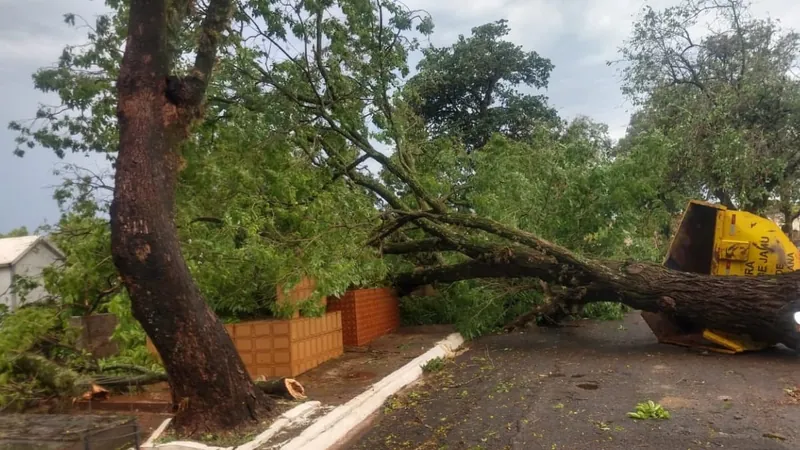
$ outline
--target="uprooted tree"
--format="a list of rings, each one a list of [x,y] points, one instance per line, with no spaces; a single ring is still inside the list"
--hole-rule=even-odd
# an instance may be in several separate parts
[[[403,70],[407,52],[417,44],[401,37],[416,16],[387,1],[346,10],[348,22],[329,18],[323,9],[303,8],[301,3],[285,21],[293,23],[294,38],[306,43],[305,50],[294,52],[285,35],[259,29],[257,33],[286,58],[273,64],[267,54],[248,49],[248,58],[238,58],[234,68],[265,88],[276,92],[293,105],[292,114],[307,119],[298,121],[292,139],[308,156],[331,166],[356,186],[371,192],[384,208],[384,224],[371,241],[385,254],[438,252],[437,263],[395,277],[397,283],[404,288],[436,281],[450,282],[473,278],[529,277],[566,288],[551,297],[554,304],[579,304],[602,301],[618,301],[640,310],[665,312],[723,331],[744,332],[756,339],[796,347],[800,336],[793,320],[800,274],[752,278],[719,278],[672,271],[655,264],[615,262],[581,257],[528,233],[476,215],[453,213],[457,205],[448,202],[472,172],[466,164],[450,173],[437,173],[436,158],[448,153],[426,138],[418,119],[408,108],[397,72]],[[380,181],[356,169],[364,159],[372,159],[383,167]],[[391,157],[378,150],[372,137],[392,146]],[[365,111],[380,132],[374,133],[360,116]],[[424,34],[431,31],[423,15],[416,30]],[[430,183],[438,176],[453,177],[448,183]],[[266,30],[277,29],[268,19]]]

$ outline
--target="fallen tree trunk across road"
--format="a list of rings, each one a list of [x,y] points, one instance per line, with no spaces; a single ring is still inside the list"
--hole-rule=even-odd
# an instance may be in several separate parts
[[[485,232],[511,242],[507,243],[491,243],[442,232],[436,239],[428,239],[418,245],[428,250],[457,251],[471,257],[469,261],[448,266],[431,267],[398,275],[394,281],[405,293],[412,287],[438,281],[449,282],[473,278],[536,278],[562,288],[549,298],[549,306],[553,308],[605,301],[619,302],[638,310],[664,313],[680,322],[734,334],[747,335],[755,340],[770,344],[781,343],[796,350],[800,347],[800,327],[795,320],[795,313],[800,311],[800,272],[791,272],[778,275],[747,277],[739,276],[719,277],[676,271],[651,263],[596,260],[582,257],[528,233],[508,227],[493,221],[472,216],[423,213],[411,213],[418,219],[424,219],[439,226],[456,226]],[[384,253],[405,253],[413,251],[414,242],[404,242],[397,244],[384,244]]]

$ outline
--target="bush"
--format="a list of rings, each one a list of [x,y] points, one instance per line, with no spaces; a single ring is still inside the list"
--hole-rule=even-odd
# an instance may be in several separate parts
[[[458,282],[439,288],[434,296],[409,296],[402,299],[401,306],[401,318],[405,325],[453,324],[462,335],[468,339],[500,330],[505,324],[528,311],[541,301],[541,294],[531,289],[523,281],[507,280],[492,282],[469,280]]]
[[[603,320],[621,320],[627,312],[632,311],[632,309],[620,303],[612,302],[599,302],[588,304],[583,308],[582,317]]]
[[[457,330],[467,339],[473,338],[490,333],[500,331],[502,327],[541,303],[543,295],[527,280],[513,280],[483,281],[469,280],[438,287],[435,296],[408,296],[403,298],[400,305],[402,323],[408,325],[454,324]],[[619,320],[631,309],[619,303],[609,302],[600,302],[586,305],[581,313],[581,317],[603,320]]]

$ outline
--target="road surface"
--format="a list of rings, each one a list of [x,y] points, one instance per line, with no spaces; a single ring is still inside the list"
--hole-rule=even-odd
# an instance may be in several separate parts
[[[760,450],[800,448],[800,388],[800,356],[781,347],[756,354],[727,355],[694,351],[658,343],[637,313],[632,313],[622,321],[578,321],[573,327],[532,329],[512,334],[488,336],[466,343],[468,350],[391,399],[367,429],[343,447],[355,450],[400,449],[520,449],[578,450],[627,449],[699,449],[714,448]],[[638,403],[652,400],[671,412],[671,419],[636,421],[626,416]]]

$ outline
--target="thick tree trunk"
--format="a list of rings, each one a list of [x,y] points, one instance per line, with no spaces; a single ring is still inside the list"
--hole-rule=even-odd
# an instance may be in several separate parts
[[[231,0],[211,0],[208,6],[193,73],[183,81],[169,78],[169,64],[166,43],[166,0],[132,0],[130,8],[129,33],[117,85],[120,144],[116,167],[115,191],[111,211],[112,243],[113,258],[131,298],[133,315],[139,321],[159,352],[165,366],[177,412],[174,424],[181,433],[189,435],[216,429],[230,429],[264,416],[272,411],[273,402],[253,383],[222,324],[203,299],[191,276],[181,252],[174,217],[174,200],[179,161],[179,147],[185,138],[192,121],[200,117],[200,106],[214,61],[218,35],[229,22]]]
[[[504,278],[527,277],[535,278],[566,288],[553,299],[553,305],[570,306],[602,301],[620,302],[639,310],[666,313],[684,323],[737,334],[747,334],[755,340],[771,344],[781,343],[795,349],[800,348],[800,330],[793,317],[794,311],[800,311],[800,271],[770,276],[746,277],[715,277],[671,270],[656,264],[592,260],[579,256],[527,233],[506,227],[490,220],[460,215],[438,215],[427,213],[412,213],[422,219],[484,231],[511,241],[512,245],[492,244],[479,244],[457,239],[453,235],[418,241],[420,248],[456,249],[474,259],[457,265],[429,268],[395,276],[395,281],[400,291],[407,292],[414,287],[437,281],[450,282],[471,278]],[[413,243],[405,242],[395,246],[386,245],[384,253],[403,253],[414,251],[417,246]]]
[[[577,301],[584,302],[609,300],[621,302],[636,309],[653,312],[663,312],[678,319],[682,323],[737,334],[746,334],[759,341],[771,344],[782,343],[794,349],[800,348],[800,331],[793,317],[794,311],[800,311],[798,296],[800,292],[800,271],[780,275],[755,277],[716,277],[675,271],[656,265],[635,263],[625,266],[616,274],[601,270],[596,284],[590,285],[585,295]]]

